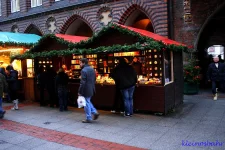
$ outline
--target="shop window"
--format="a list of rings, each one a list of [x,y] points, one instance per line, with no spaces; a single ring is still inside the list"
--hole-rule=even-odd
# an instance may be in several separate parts
[[[31,7],[35,7],[43,5],[42,4],[42,0],[31,0]]]
[[[164,72],[165,80],[165,84],[169,83],[173,81],[173,75],[172,71],[173,67],[173,57],[172,52],[167,51],[165,52],[164,53]]]
[[[19,2],[20,4],[19,0],[11,0],[11,11],[12,13],[20,11],[20,5]]]
[[[27,66],[27,77],[33,77],[34,73],[34,63],[33,59],[28,59],[26,60]]]

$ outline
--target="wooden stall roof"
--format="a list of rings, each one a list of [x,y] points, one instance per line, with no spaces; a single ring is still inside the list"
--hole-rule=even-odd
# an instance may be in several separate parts
[[[78,36],[69,35],[61,34],[55,34],[55,36],[63,39],[66,41],[75,43],[79,42],[83,40],[83,41],[88,39],[90,37]]]
[[[37,35],[33,34],[16,33],[6,32],[0,32],[0,50],[1,48],[5,49],[7,48],[24,47],[29,48],[34,45],[34,44],[38,42],[38,41],[41,37]]]
[[[172,44],[181,46],[180,45],[186,46],[183,44],[178,42],[167,38],[168,37],[161,36],[159,35],[146,30],[139,29],[131,27],[118,24],[120,26],[123,28],[125,28],[140,34],[147,37],[151,38],[157,41],[162,41],[163,43],[171,45]]]
[[[59,50],[68,49],[70,44],[73,44],[78,42],[87,40],[90,37],[78,36],[69,35],[59,34],[46,34],[40,39],[34,47],[29,50],[32,52],[40,52],[44,51]]]

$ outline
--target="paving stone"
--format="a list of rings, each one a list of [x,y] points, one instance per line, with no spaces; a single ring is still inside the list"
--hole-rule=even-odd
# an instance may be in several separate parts
[[[6,140],[4,141],[8,141],[6,142],[13,144],[18,144],[33,138],[32,136],[29,136],[21,134],[14,137],[4,139]]]
[[[13,146],[13,144],[11,144],[3,140],[0,140],[0,150],[4,150],[5,149]]]
[[[33,139],[30,139],[26,141],[19,144],[17,145],[28,149],[31,149],[43,144],[47,143],[47,141],[41,139],[35,138],[31,138]]]
[[[20,134],[15,132],[4,130],[0,132],[0,140],[3,140],[11,138],[17,136],[22,134]]]
[[[64,145],[51,142],[50,142],[43,144],[32,149],[33,150],[53,150],[62,149],[60,148],[64,147]]]

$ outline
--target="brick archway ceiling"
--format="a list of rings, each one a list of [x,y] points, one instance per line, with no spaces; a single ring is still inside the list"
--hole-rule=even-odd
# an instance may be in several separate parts
[[[39,29],[37,29],[39,28],[34,25],[32,24],[28,26],[24,32],[25,33],[35,34],[41,36],[43,35]]]
[[[64,24],[61,28],[60,34],[65,34],[67,30],[73,22],[77,20],[78,19],[82,21],[91,29],[91,30],[93,34],[93,29],[91,27],[88,23],[87,21],[86,21],[81,17],[77,15],[74,15],[70,17]]]
[[[224,45],[225,47],[225,5],[221,10],[211,17],[206,26],[203,30],[200,37],[198,44],[198,50],[203,50],[213,45]]]

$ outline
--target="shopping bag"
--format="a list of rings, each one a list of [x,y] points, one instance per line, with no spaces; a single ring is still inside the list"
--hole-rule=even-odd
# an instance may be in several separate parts
[[[86,101],[84,97],[82,96],[78,96],[77,102],[78,104],[78,108],[81,108],[86,106]]]

